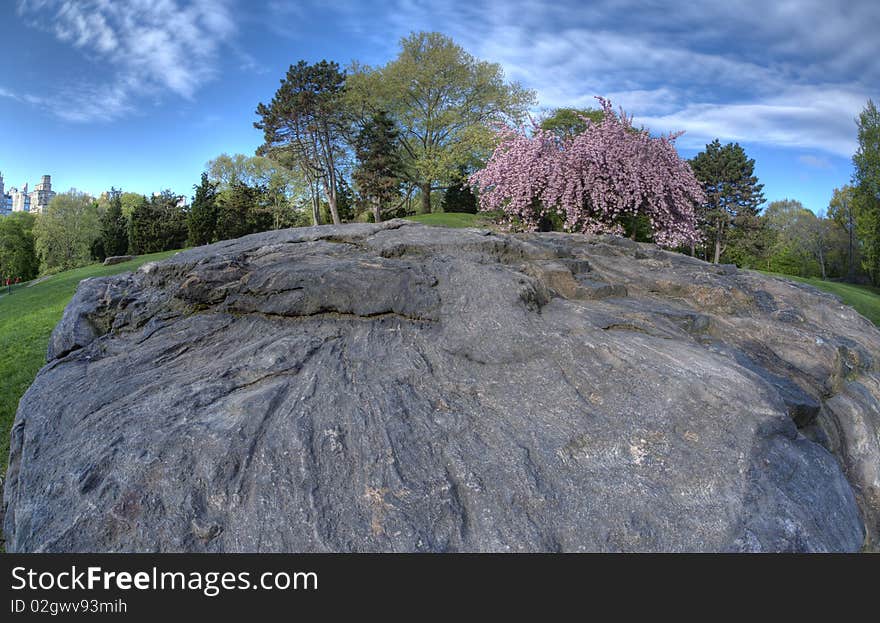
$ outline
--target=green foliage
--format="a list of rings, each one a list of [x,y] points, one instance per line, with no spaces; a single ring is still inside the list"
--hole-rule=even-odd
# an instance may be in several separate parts
[[[419,32],[402,39],[399,56],[382,68],[354,66],[350,71],[347,83],[347,100],[351,111],[387,111],[399,129],[405,181],[420,188],[422,212],[430,212],[432,190],[453,184],[461,166],[471,167],[486,158],[494,146],[495,137],[491,127],[492,123],[521,119],[534,100],[534,94],[515,83],[506,82],[500,65],[477,60],[448,37],[436,32]]]
[[[880,283],[880,112],[870,98],[865,108],[860,114],[857,120],[859,148],[853,158],[854,171],[852,181],[854,188],[853,198],[856,214],[856,232],[863,245],[863,266],[875,283]]]
[[[805,277],[844,277],[847,273],[847,239],[846,230],[832,218],[816,215],[796,200],[785,199],[769,203],[762,217],[771,242],[767,250],[766,261],[760,268]]]
[[[262,201],[270,211],[272,216],[271,229],[303,225],[308,220],[301,207],[311,200],[309,188],[301,172],[294,170],[295,161],[281,152],[275,152],[273,158],[236,154],[232,155],[222,154],[208,163],[208,178],[217,185],[218,197],[230,188],[232,183],[239,182],[251,187],[263,189]],[[339,177],[340,184],[344,183],[343,178]]]
[[[174,252],[167,252],[162,254],[142,256],[128,262],[112,266],[93,265],[57,274],[41,282],[15,287],[11,296],[0,292],[0,461],[1,469],[4,474],[8,463],[10,430],[20,398],[32,382],[40,368],[44,365],[49,338],[53,329],[60,319],[64,308],[70,300],[78,283],[85,278],[103,276],[134,270],[144,263],[169,257]],[[7,221],[0,217],[0,233]],[[33,219],[33,215],[21,214],[27,216]]]
[[[187,238],[187,213],[182,205],[183,197],[169,190],[165,190],[147,200],[140,202],[133,211],[129,223],[129,238],[131,251],[136,254],[154,253],[183,247]]]
[[[571,108],[557,108],[548,116],[541,120],[539,128],[549,131],[561,138],[571,138],[584,132],[588,126],[588,122],[599,123],[604,119],[604,111],[590,108],[583,109]]]
[[[39,269],[39,262],[36,253],[33,229],[36,218],[33,214],[25,212],[16,212],[0,218],[0,278],[14,278],[18,277],[26,281],[37,276]]]
[[[731,228],[736,226],[737,218],[757,216],[760,204],[764,203],[763,187],[754,175],[754,160],[748,158],[740,144],[732,143],[722,146],[717,138],[690,162],[692,169],[706,192],[707,200],[697,212],[698,227],[708,243],[705,253],[707,260],[711,254],[712,260],[717,263],[727,244]],[[749,222],[747,218],[739,222]]]
[[[36,253],[39,258],[41,271],[63,270],[84,265],[91,261],[92,244],[100,235],[100,222],[97,205],[91,196],[73,189],[68,192],[55,195],[44,214],[38,216],[33,229]]]
[[[729,231],[726,247],[721,257],[725,263],[732,263],[744,268],[766,268],[768,259],[775,241],[775,234],[767,227],[766,220],[761,216],[749,213],[744,213],[734,218]]]
[[[469,185],[463,179],[447,188],[443,196],[441,205],[443,212],[470,213],[475,214],[478,210],[478,202]]]
[[[472,213],[477,213],[478,209],[478,202],[467,180],[469,171],[464,167],[459,167],[459,177],[448,187],[444,193],[441,205],[443,212]]]
[[[856,224],[858,219],[858,204],[855,198],[854,187],[846,185],[839,189],[835,188],[828,210],[828,217],[835,221],[843,230],[846,236],[846,274],[848,279],[852,280],[857,276],[861,262],[861,246],[857,238]]]
[[[349,121],[343,98],[346,78],[336,63],[323,60],[311,65],[303,61],[291,66],[269,105],[258,104],[256,112],[261,119],[253,125],[264,132],[264,143],[258,150],[258,155],[269,156],[277,160],[283,157],[289,158],[303,174],[312,193],[313,216],[317,223],[321,190],[327,200],[334,225],[339,223],[336,192],[339,186],[339,162],[345,149],[344,133]]]
[[[266,191],[264,187],[252,187],[240,182],[235,182],[219,197],[216,231],[217,240],[233,239],[248,234],[271,229],[272,223],[272,217],[271,212],[263,202]]]
[[[101,217],[101,230],[99,239],[101,248],[99,253],[105,257],[122,255],[126,254],[129,246],[128,235],[128,223],[122,212],[121,192],[115,189],[110,190],[106,210]],[[93,252],[93,253],[94,258],[99,256]]]
[[[122,213],[127,222],[129,220],[136,207],[146,200],[144,196],[140,194],[131,192],[124,192],[120,194],[120,199],[122,207]]]
[[[190,244],[196,246],[208,244],[215,240],[218,214],[217,193],[218,182],[211,182],[208,178],[208,174],[203,172],[201,176],[201,181],[199,185],[194,186],[195,194],[187,216],[188,238]]]
[[[372,116],[360,131],[355,142],[355,152],[358,164],[352,176],[360,196],[360,203],[372,211],[374,222],[380,222],[382,209],[399,196],[402,166],[398,148],[398,134],[393,121],[385,111],[379,111]]]

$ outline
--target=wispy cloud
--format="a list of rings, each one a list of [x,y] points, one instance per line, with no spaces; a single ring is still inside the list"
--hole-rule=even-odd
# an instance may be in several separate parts
[[[191,100],[199,88],[216,75],[218,54],[223,44],[235,34],[236,27],[229,4],[226,0],[193,0],[187,3],[170,0],[20,0],[19,13],[30,25],[50,31],[58,40],[71,46],[87,56],[101,78],[90,82],[62,83],[58,94],[51,97],[37,97],[33,103],[46,106],[59,117],[73,121],[89,121],[114,119],[133,111],[135,98],[145,95],[160,96],[169,93]]]
[[[398,0],[387,3],[380,16],[361,2],[340,2],[333,5],[340,26],[393,51],[398,37],[414,30],[438,30],[449,34],[476,56],[501,63],[509,77],[537,90],[542,106],[594,106],[593,95],[606,95],[635,115],[636,121],[658,131],[686,130],[680,144],[698,146],[716,138],[820,150],[835,155],[851,155],[855,144],[854,118],[869,97],[880,97],[880,41],[875,32],[880,20],[880,4],[874,0],[771,2],[764,0],[710,0],[695,3],[631,0],[559,0],[552,2],[533,0]],[[324,2],[311,2],[311,11],[328,11]]]
[[[808,167],[818,169],[830,169],[834,167],[827,158],[816,156],[809,154],[805,154],[798,157],[798,161]]]

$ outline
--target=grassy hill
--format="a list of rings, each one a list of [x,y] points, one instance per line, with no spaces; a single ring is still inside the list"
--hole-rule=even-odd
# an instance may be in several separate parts
[[[405,217],[406,219],[432,226],[436,226],[456,228],[463,228],[472,227],[479,228],[488,226],[492,222],[487,216],[479,214],[461,213],[433,213],[431,214],[423,214]]]
[[[844,303],[853,307],[861,314],[870,320],[876,325],[880,326],[880,288],[836,282],[826,281],[816,278],[804,278],[783,274],[758,271],[769,275],[809,284],[823,290],[837,295]]]
[[[173,255],[175,251],[139,256],[134,260],[113,266],[93,265],[60,273],[39,281],[20,285],[9,295],[6,288],[0,289],[0,461],[4,475],[7,467],[9,444],[9,434],[19,400],[44,364],[50,334],[61,317],[63,310],[73,295],[77,285],[81,280],[89,277],[104,276],[134,270],[146,262],[165,258]]]

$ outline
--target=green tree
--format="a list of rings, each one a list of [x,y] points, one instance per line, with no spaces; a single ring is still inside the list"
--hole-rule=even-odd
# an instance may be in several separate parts
[[[494,146],[495,136],[490,127],[496,122],[519,121],[535,100],[533,92],[523,89],[518,83],[507,83],[500,65],[477,60],[444,34],[433,32],[419,32],[402,39],[399,56],[382,68],[356,66],[351,69],[348,80],[348,101],[353,112],[387,110],[399,129],[406,181],[419,187],[422,213],[431,212],[431,192],[454,183],[460,166],[471,166],[487,157]]]
[[[309,190],[301,174],[288,164],[295,165],[289,155],[276,151],[273,158],[258,156],[248,156],[241,154],[223,154],[208,162],[207,166],[209,179],[217,184],[218,198],[226,194],[232,183],[239,182],[255,188],[262,186],[265,190],[265,203],[272,216],[271,228],[276,229],[303,224],[303,217],[301,205],[309,200]],[[337,204],[344,200],[337,192]],[[343,209],[339,207],[341,219]],[[340,183],[345,180],[339,176]]]
[[[343,97],[346,78],[337,63],[324,61],[310,65],[303,61],[291,66],[269,105],[259,103],[255,112],[261,119],[253,125],[264,132],[264,143],[258,150],[258,155],[268,156],[277,159],[281,153],[292,159],[305,177],[309,187],[313,192],[313,217],[316,225],[319,219],[320,193],[326,198],[334,225],[340,223],[337,205],[337,190],[339,186],[340,162],[346,147],[344,131],[348,123]]]
[[[725,248],[731,227],[734,226],[738,217],[756,216],[759,211],[759,206],[764,202],[763,187],[754,175],[754,160],[747,157],[745,152],[739,144],[733,142],[723,146],[717,138],[689,162],[697,178],[702,184],[708,200],[698,210],[698,225],[713,247],[712,255],[714,263],[718,263]]]
[[[556,108],[539,123],[539,128],[552,132],[561,138],[571,138],[585,131],[588,126],[588,122],[597,123],[601,122],[604,117],[603,111],[589,108],[584,109],[570,108]]]
[[[33,230],[36,251],[40,261],[42,272],[59,269],[63,270],[87,264],[91,259],[91,248],[95,239],[100,237],[100,222],[97,205],[92,197],[87,194],[71,189],[70,191],[56,195],[52,200],[44,213],[37,218]]]
[[[218,240],[234,239],[255,231],[254,226],[254,218],[252,213],[259,200],[259,190],[237,181],[232,183],[229,190],[219,199],[216,229],[216,236]]]
[[[122,213],[126,220],[131,219],[130,218],[136,207],[137,207],[147,200],[143,195],[132,192],[121,192],[120,199],[122,207]]]
[[[385,111],[378,111],[362,128],[355,143],[355,151],[358,164],[352,176],[362,200],[372,211],[374,222],[382,222],[382,208],[399,196],[401,163],[398,151],[398,133],[390,116]]]
[[[217,198],[217,191],[218,183],[210,181],[207,173],[202,172],[200,184],[194,186],[195,194],[187,217],[188,237],[189,243],[196,246],[212,243],[215,239],[218,213]]]
[[[184,206],[182,197],[169,190],[165,190],[136,205],[129,221],[129,234],[130,246],[133,253],[143,254],[183,248],[187,238],[187,211]]]
[[[827,218],[823,215],[817,215],[803,206],[799,201],[788,199],[770,202],[762,217],[773,236],[768,262],[768,268],[775,271],[807,277],[818,276],[825,279],[831,276],[845,276],[847,268],[847,237],[846,230],[832,218]]]
[[[129,246],[127,221],[122,212],[121,191],[112,188],[108,194],[105,211],[101,216],[101,226],[100,237],[102,249],[104,256],[111,256],[124,255],[127,251]]]
[[[854,170],[852,178],[856,215],[856,232],[863,245],[863,265],[875,283],[880,283],[880,112],[870,98],[865,108],[860,114],[857,121],[859,147],[853,158]]]
[[[729,230],[726,247],[722,256],[723,261],[745,268],[766,268],[776,236],[768,226],[765,218],[758,214],[744,213],[734,219]]]
[[[13,278],[19,277],[23,280],[29,280],[37,276],[39,269],[39,261],[36,253],[33,229],[36,218],[33,214],[25,212],[16,212],[0,218],[0,278],[9,277]]]
[[[859,244],[856,236],[857,204],[853,186],[845,185],[840,188],[835,188],[828,209],[828,216],[838,224],[845,231],[847,244],[846,267],[846,278],[851,281],[855,279],[860,258]]]
[[[478,209],[478,201],[467,181],[468,175],[468,170],[463,166],[459,168],[459,175],[452,185],[449,186],[444,193],[441,205],[443,212],[470,213],[477,213]]]
[[[469,185],[463,181],[459,181],[451,186],[445,191],[441,205],[443,212],[468,213],[475,214],[478,210],[478,202]]]
[[[799,200],[786,199],[769,202],[763,213],[762,218],[773,238],[768,260],[768,269],[777,272],[802,276],[813,276],[818,273],[818,267],[813,266],[810,258],[805,249],[799,244],[794,234],[795,224],[801,213],[808,211]]]

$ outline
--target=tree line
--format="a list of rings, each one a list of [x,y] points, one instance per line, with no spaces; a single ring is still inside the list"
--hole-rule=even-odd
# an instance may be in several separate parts
[[[855,121],[859,148],[853,157],[854,170],[850,184],[834,189],[829,205],[817,214],[792,197],[765,203],[763,187],[754,175],[754,162],[737,143],[723,145],[716,139],[689,162],[706,193],[706,200],[696,209],[697,227],[703,236],[691,250],[708,261],[734,263],[739,266],[808,277],[831,278],[880,285],[880,116],[873,101],[869,100]]]
[[[527,125],[528,112],[536,103],[534,93],[506,79],[499,65],[476,59],[443,34],[420,32],[402,39],[397,57],[380,67],[353,63],[344,69],[331,60],[290,65],[271,101],[257,104],[255,125],[264,139],[254,155],[222,154],[208,163],[190,201],[167,190],[149,197],[113,189],[96,199],[73,190],[56,196],[44,215],[15,214],[0,220],[0,273],[26,278],[122,253],[147,253],[213,242],[267,229],[352,221],[378,221],[415,212],[489,210],[515,228],[617,233],[673,247],[710,261],[810,276],[880,280],[880,119],[871,101],[858,119],[859,147],[852,184],[837,190],[826,212],[816,216],[792,198],[767,203],[752,161],[739,144],[714,141],[688,162],[680,158],[672,145],[677,135],[655,136],[604,101],[597,109],[558,108]]]

